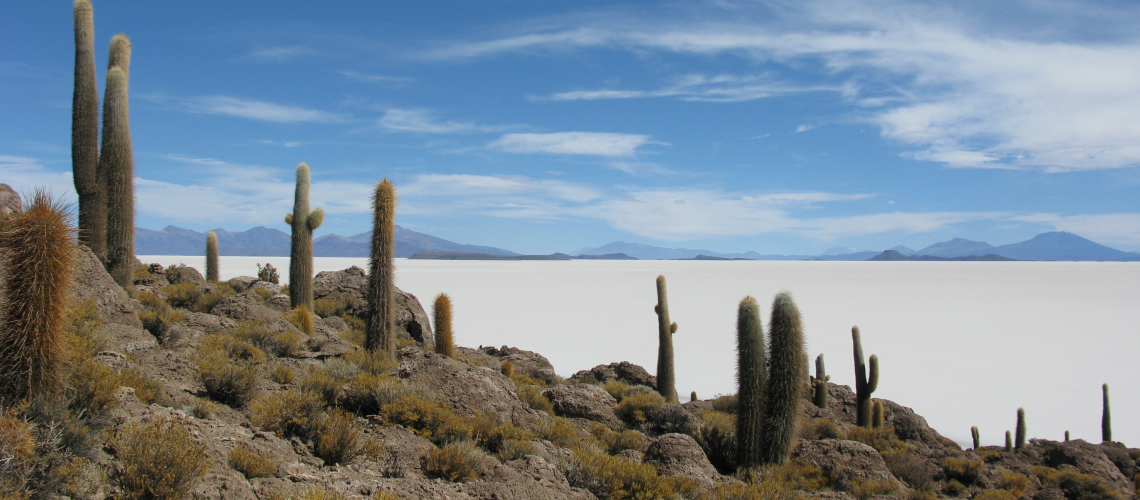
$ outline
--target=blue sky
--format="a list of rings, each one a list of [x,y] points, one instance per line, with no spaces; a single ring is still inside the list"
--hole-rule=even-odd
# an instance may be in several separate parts
[[[353,235],[368,230],[370,187],[385,176],[397,184],[399,225],[448,239],[530,253],[564,252],[618,240],[729,252],[812,254],[834,247],[881,250],[901,243],[916,249],[957,236],[998,245],[1020,241],[1049,230],[1066,230],[1123,250],[1140,250],[1140,35],[1140,6],[1134,4],[1049,1],[975,2],[820,1],[788,2],[539,2],[504,0],[481,2],[135,2],[94,0],[97,62],[102,93],[107,43],[123,31],[132,39],[131,122],[136,167],[137,221],[140,227],[242,230],[261,225],[289,231],[281,217],[292,208],[293,168],[303,160],[313,168],[313,203],[328,214],[319,234]],[[0,179],[25,192],[41,184],[70,197],[70,106],[74,52],[70,1],[8,2],[0,7],[4,49],[0,56]]]

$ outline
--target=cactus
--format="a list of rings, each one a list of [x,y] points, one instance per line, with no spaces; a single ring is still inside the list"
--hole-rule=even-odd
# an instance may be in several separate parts
[[[120,33],[116,35],[111,39],[108,59],[108,70],[115,67],[121,68],[129,80],[129,70],[131,54],[131,44],[128,38],[125,34]]]
[[[1005,441],[1004,450],[1008,452],[1012,450],[1013,443],[1010,431],[1007,430],[1005,434]]]
[[[1017,419],[1015,445],[1016,449],[1020,449],[1024,448],[1026,439],[1026,431],[1025,414],[1023,408],[1019,408],[1017,411]]]
[[[366,349],[377,350],[390,354],[394,353],[395,320],[394,266],[393,261],[396,243],[394,218],[396,205],[395,187],[386,178],[376,185],[373,201],[374,216],[369,265],[370,265],[368,296],[369,311],[367,320],[366,341]]]
[[[99,255],[105,255],[105,203],[99,195],[100,188],[96,175],[99,158],[99,109],[94,50],[93,10],[89,0],[76,0],[73,5],[75,40],[75,57],[73,103],[72,140],[71,148],[74,184],[79,200],[79,240]]]
[[[1070,440],[1070,434],[1068,430],[1066,430],[1064,436],[1064,440],[1065,442],[1069,442]]]
[[[767,386],[766,358],[763,328],[759,313],[759,308],[754,298],[750,297],[743,298],[738,307],[737,334],[738,364],[737,370],[739,407],[736,428],[736,456],[738,466],[746,468],[763,464],[762,444],[763,412]]]
[[[296,169],[296,183],[294,209],[292,213],[285,216],[285,223],[292,225],[289,288],[292,309],[303,305],[309,309],[313,310],[312,281],[313,260],[312,251],[312,232],[321,226],[324,216],[323,211],[319,208],[309,212],[310,169],[306,163],[300,163]]]
[[[826,409],[828,404],[828,387],[827,383],[831,377],[825,373],[824,357],[823,354],[819,354],[816,359],[816,376],[810,378],[811,384],[813,391],[813,402],[818,408]]]
[[[775,297],[770,314],[767,393],[763,431],[763,451],[765,463],[780,465],[786,463],[796,442],[799,431],[802,392],[805,386],[804,379],[806,360],[801,316],[790,292],[781,292]]]
[[[971,426],[971,434],[973,446],[974,451],[980,449],[980,437],[978,428],[975,426]]]
[[[68,288],[71,282],[74,253],[72,216],[64,205],[42,190],[36,190],[22,212],[8,217],[0,234],[1,262],[7,277],[7,296],[0,306],[0,321],[5,325],[0,331],[0,398],[10,403],[27,396],[56,395],[61,388],[60,370],[63,366],[65,331],[64,309],[68,301]]]
[[[510,360],[505,360],[501,362],[500,369],[500,373],[505,376],[509,378],[513,378],[515,374],[514,364]]]
[[[698,401],[697,393],[694,391],[691,392],[691,397],[690,401],[693,402],[694,402]]]
[[[677,330],[677,324],[670,321],[667,299],[666,282],[664,276],[659,275],[656,281],[658,304],[653,308],[658,317],[659,335],[659,348],[656,381],[658,391],[667,401],[674,402],[678,401],[675,385],[674,364],[674,354],[672,340],[672,336]]]
[[[864,361],[859,328],[856,326],[851,329],[854,349],[854,358],[856,379],[857,411],[856,424],[863,427],[871,427],[871,394],[876,390],[878,379],[878,359],[876,355],[870,355],[870,373],[868,374]]]
[[[876,399],[874,402],[872,416],[872,428],[880,428],[884,427],[884,405],[882,400]]]
[[[1109,388],[1107,384],[1103,384],[1102,387],[1103,405],[1102,412],[1102,442],[1112,442],[1111,419],[1109,397]]]
[[[217,236],[214,231],[208,231],[206,239],[206,280],[210,282],[218,282],[218,247]]]
[[[113,67],[108,71],[104,102],[102,141],[97,176],[104,192],[106,207],[106,253],[104,257],[105,267],[114,280],[125,289],[133,285],[134,251],[134,237],[133,159],[129,124],[128,83],[125,71],[118,67]]]
[[[433,323],[435,327],[435,349],[437,353],[450,358],[456,358],[456,352],[453,337],[451,318],[452,314],[451,302],[447,293],[440,293],[435,299],[433,307]]]

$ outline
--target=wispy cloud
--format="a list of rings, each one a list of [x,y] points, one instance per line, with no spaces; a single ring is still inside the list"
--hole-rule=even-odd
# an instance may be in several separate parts
[[[42,187],[50,189],[53,194],[61,197],[68,203],[77,203],[77,195],[75,194],[73,180],[70,172],[58,172],[50,170],[44,166],[42,161],[36,158],[0,154],[0,170],[3,174],[0,181],[8,184],[14,188],[16,192],[22,195],[31,193],[35,188]]]
[[[480,125],[473,122],[443,121],[436,120],[430,111],[423,109],[388,109],[378,121],[378,125],[390,130],[399,131],[437,134],[491,132],[496,132],[516,127],[510,126],[494,126]]]
[[[545,98],[533,98],[559,101],[578,100],[628,99],[674,97],[688,101],[727,102],[736,102],[760,99],[776,96],[815,91],[843,91],[842,87],[825,85],[794,85],[778,80],[770,75],[754,76],[688,74],[677,77],[666,87],[656,90],[596,90],[574,91],[557,93]]]
[[[345,70],[340,73],[350,80],[366,83],[382,84],[388,86],[403,86],[415,82],[415,78],[405,77],[401,77],[363,73],[349,70]]]
[[[1021,30],[1005,29],[1003,22],[982,20],[955,10],[955,4],[931,5],[913,2],[816,0],[804,2],[769,2],[715,19],[706,14],[682,23],[636,20],[621,16],[586,17],[566,27],[450,45],[430,52],[429,57],[452,59],[487,57],[519,51],[548,55],[586,49],[622,49],[637,53],[665,53],[702,57],[737,57],[776,68],[760,82],[699,82],[687,88],[681,79],[658,90],[586,90],[553,94],[554,99],[618,99],[662,97],[732,101],[794,90],[807,74],[839,91],[852,106],[852,118],[879,126],[883,136],[912,149],[910,157],[958,168],[1028,168],[1051,172],[1117,168],[1140,165],[1140,115],[1130,110],[1140,109],[1140,41],[1122,34],[1140,18],[1135,10],[1101,8],[1090,14],[1066,3],[1019,3],[1025,19],[1047,20],[1049,24]]]
[[[286,62],[295,58],[308,55],[313,55],[317,53],[315,50],[305,47],[299,46],[283,46],[281,47],[270,47],[260,48],[253,50],[248,54],[248,58],[265,62]]]
[[[264,101],[243,99],[224,96],[177,97],[160,94],[142,94],[140,98],[162,105],[186,112],[201,114],[212,114],[232,116],[254,120],[281,123],[327,123],[344,122],[350,118],[346,115],[308,108],[280,104]]]
[[[488,144],[488,148],[513,153],[531,153],[587,155],[610,157],[629,157],[635,155],[639,147],[649,144],[668,145],[668,143],[651,140],[649,135],[589,132],[560,132],[558,133],[509,133]]]

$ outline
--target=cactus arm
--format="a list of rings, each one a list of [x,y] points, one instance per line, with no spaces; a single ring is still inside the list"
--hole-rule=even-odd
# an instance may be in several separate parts
[[[286,224],[291,225],[293,224],[293,216],[291,213],[285,215],[284,220]]]
[[[310,231],[318,229],[323,222],[324,217],[324,213],[322,209],[318,208],[311,212],[307,220],[307,225]]]
[[[871,355],[870,360],[870,373],[866,383],[867,391],[868,393],[872,393],[876,390],[879,377],[878,362],[877,355]]]
[[[670,333],[675,335],[676,331],[677,333],[678,327],[677,323],[673,322],[670,326]]]

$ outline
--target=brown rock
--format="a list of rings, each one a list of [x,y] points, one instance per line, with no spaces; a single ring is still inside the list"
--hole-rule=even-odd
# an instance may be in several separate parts
[[[198,270],[181,263],[171,269],[169,269],[165,272],[168,282],[172,285],[187,282],[191,282],[196,284],[205,286],[207,283],[205,279]]]
[[[654,466],[662,476],[683,476],[696,478],[708,486],[723,479],[707,458],[699,444],[688,435],[673,433],[663,435],[655,442],[649,446],[644,455],[643,462]]]
[[[125,291],[115,283],[93,252],[84,245],[78,245],[75,266],[74,282],[71,291],[73,301],[81,302],[87,300],[91,300],[99,310],[104,321],[138,328],[142,326],[131,300]]]
[[[861,478],[879,481],[891,481],[896,483],[900,492],[904,487],[891,473],[878,451],[868,445],[853,441],[833,439],[823,440],[803,440],[793,451],[792,458],[802,460],[820,468],[827,474],[842,467],[843,474],[850,479]]]
[[[213,307],[211,314],[235,320],[256,320],[261,319],[271,331],[278,332],[289,330],[302,334],[299,330],[281,316],[279,312],[262,305],[251,291],[243,293],[229,296]]]
[[[626,361],[603,365],[598,365],[591,369],[577,372],[570,378],[584,381],[605,383],[612,380],[616,380],[631,385],[645,385],[656,389],[656,378],[650,375],[643,367]]]
[[[1078,439],[1067,442],[1060,442],[1037,440],[1035,444],[1041,448],[1044,464],[1051,467],[1057,468],[1064,464],[1072,466],[1082,473],[1096,476],[1115,489],[1125,498],[1132,498],[1135,494],[1134,486],[1130,480],[1124,476],[1099,446],[1088,443],[1083,440]]]
[[[363,318],[367,316],[367,304],[365,300],[368,284],[367,276],[362,268],[355,266],[341,271],[326,271],[318,273],[314,278],[313,287],[314,299],[341,300],[346,303],[348,313]],[[396,299],[397,314],[396,315],[397,333],[400,337],[413,339],[427,347],[435,346],[428,316],[416,297],[397,288]]]
[[[560,384],[562,380],[555,372],[549,360],[540,354],[512,347],[504,346],[497,348],[489,346],[479,348],[479,351],[491,357],[496,358],[495,363],[499,364],[503,361],[510,361],[514,366],[517,373],[524,374],[552,385]]]
[[[19,213],[22,213],[22,202],[20,196],[8,184],[0,183],[0,217],[6,216]]]
[[[560,416],[581,418],[599,422],[614,430],[620,430],[626,427],[616,416],[614,412],[617,402],[610,394],[600,387],[589,384],[577,384],[568,386],[557,386],[546,390],[542,393],[553,403],[555,413]]]

